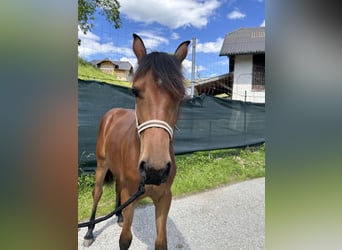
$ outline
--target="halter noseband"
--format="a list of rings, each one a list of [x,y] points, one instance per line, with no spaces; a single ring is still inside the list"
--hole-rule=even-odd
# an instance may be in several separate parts
[[[172,140],[173,136],[173,130],[171,126],[167,123],[165,121],[154,119],[144,122],[143,123],[139,125],[138,119],[136,115],[136,125],[138,132],[139,138],[143,131],[149,128],[155,127],[156,128],[161,128],[165,130],[169,135],[170,136],[170,140]]]

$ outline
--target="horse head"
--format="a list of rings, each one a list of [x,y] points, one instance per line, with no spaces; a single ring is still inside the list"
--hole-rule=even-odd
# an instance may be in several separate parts
[[[173,166],[171,160],[173,133],[178,118],[180,102],[185,94],[185,89],[183,83],[182,62],[186,57],[190,41],[186,41],[180,44],[173,55],[162,52],[154,52],[147,54],[145,46],[141,38],[134,33],[133,49],[138,61],[138,67],[133,79],[132,91],[136,98],[135,110],[137,127],[140,140],[140,153],[138,166],[139,172],[146,184],[150,184],[159,185],[167,181]]]

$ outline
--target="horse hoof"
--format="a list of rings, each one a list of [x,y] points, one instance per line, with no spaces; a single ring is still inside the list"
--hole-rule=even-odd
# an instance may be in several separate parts
[[[83,244],[84,247],[88,247],[94,242],[94,238],[90,239],[84,239]]]
[[[124,226],[123,225],[123,221],[119,221],[117,222],[120,227]]]

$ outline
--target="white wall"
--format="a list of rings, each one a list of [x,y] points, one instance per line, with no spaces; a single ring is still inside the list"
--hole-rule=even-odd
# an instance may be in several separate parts
[[[265,91],[252,91],[252,83],[253,61],[253,55],[236,55],[235,57],[234,74],[234,78],[232,94],[232,99],[235,100],[264,103],[265,101]]]

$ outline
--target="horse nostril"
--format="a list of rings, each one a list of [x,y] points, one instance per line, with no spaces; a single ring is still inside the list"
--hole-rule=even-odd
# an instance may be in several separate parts
[[[172,163],[168,162],[165,169],[162,174],[161,178],[163,183],[164,182],[165,182],[169,175],[171,170],[171,164]]]
[[[139,172],[143,179],[146,180],[147,174],[146,164],[145,161],[141,161],[139,165]]]

